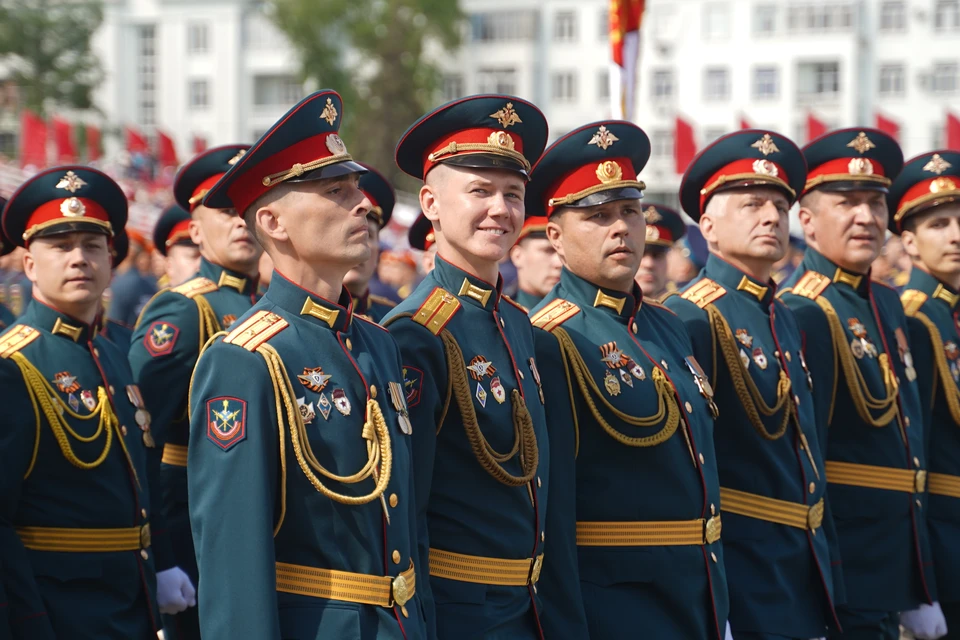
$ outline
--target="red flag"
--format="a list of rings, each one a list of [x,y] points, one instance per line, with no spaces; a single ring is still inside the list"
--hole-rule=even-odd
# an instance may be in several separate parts
[[[30,165],[40,168],[46,167],[47,125],[43,119],[29,110],[24,109],[21,114],[20,147],[20,159],[22,167]]]
[[[697,149],[692,125],[677,115],[675,122],[675,137],[674,144],[675,170],[677,174],[683,174],[697,153]]]
[[[101,150],[100,146],[101,140],[101,133],[99,128],[91,125],[87,125],[86,130],[86,139],[87,157],[88,161],[95,161],[101,158]]]
[[[946,135],[946,143],[945,147],[952,150],[960,149],[960,117],[958,117],[952,113],[948,112],[947,114]]]
[[[808,112],[807,117],[807,142],[811,141],[827,133],[828,128],[826,124],[814,116],[812,112]]]
[[[898,122],[890,118],[886,117],[880,113],[876,113],[876,128],[889,135],[896,140],[899,141],[900,133],[900,126]]]
[[[179,163],[178,164],[174,141],[164,132],[157,130],[158,144],[158,160],[161,167],[177,167]]]
[[[149,145],[145,137],[137,130],[132,126],[125,127],[126,149],[129,153],[150,153]]]
[[[624,67],[623,52],[623,40],[626,33],[639,31],[645,4],[645,0],[610,0],[609,11],[609,37],[612,49],[612,58],[615,64]]]
[[[58,117],[53,117],[52,122],[54,129],[54,139],[56,147],[56,162],[62,164],[75,162],[76,158],[76,153],[73,138],[72,126],[68,121]]]
[[[192,143],[192,149],[194,154],[198,154],[204,152],[207,148],[207,141],[205,137],[195,134],[194,133]]]
[[[740,129],[743,130],[750,129],[754,128],[744,115],[741,115],[740,120]]]

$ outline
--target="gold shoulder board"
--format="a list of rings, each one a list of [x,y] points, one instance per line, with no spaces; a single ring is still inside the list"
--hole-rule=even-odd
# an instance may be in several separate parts
[[[927,294],[917,290],[907,290],[902,294],[901,299],[905,312],[907,316],[914,316],[919,310],[928,298]]]
[[[726,294],[726,289],[716,282],[710,279],[704,278],[694,284],[681,294],[681,298],[690,301],[702,309]]]
[[[228,333],[224,339],[224,343],[240,346],[252,352],[288,326],[288,322],[284,320],[278,315],[268,311],[259,311]]]
[[[192,299],[199,295],[216,291],[219,287],[212,281],[203,277],[197,277],[186,282],[171,289],[171,291],[178,293]]]
[[[372,303],[376,303],[393,309],[396,305],[394,301],[384,297],[372,294],[369,297],[369,301]]]
[[[556,299],[551,302],[534,315],[531,319],[531,325],[549,332],[553,332],[557,328],[561,326],[564,322],[578,314],[581,310],[578,306],[571,302],[563,299]]]
[[[13,325],[0,339],[0,358],[8,358],[36,339],[40,336],[40,332],[34,328],[24,325]]]
[[[413,321],[425,327],[437,336],[461,308],[461,304],[455,296],[440,287],[436,287],[426,300],[412,317]]]
[[[793,287],[791,293],[798,296],[812,299],[816,299],[830,285],[831,281],[827,276],[813,271],[808,271]]]

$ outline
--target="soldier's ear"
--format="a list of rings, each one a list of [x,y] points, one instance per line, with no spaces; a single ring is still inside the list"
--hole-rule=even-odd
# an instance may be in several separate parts
[[[36,284],[36,262],[29,247],[23,254],[22,261],[23,270],[26,277],[34,284]]]
[[[257,237],[262,236],[268,238],[276,242],[285,242],[289,240],[290,236],[271,206],[264,206],[257,209],[253,217],[257,230]]]
[[[802,205],[804,204],[801,200],[801,205],[798,211],[798,218],[805,238],[815,239],[815,232],[813,224],[813,218],[814,214],[811,209]]]
[[[902,231],[900,238],[905,252],[913,259],[917,259],[920,257],[919,250],[916,241],[916,237],[913,231],[906,229]]]
[[[439,222],[439,205],[434,185],[425,182],[421,188],[419,194],[420,206],[424,216],[433,223]]]
[[[556,217],[549,219],[546,228],[546,235],[555,251],[563,257],[562,238],[562,228],[558,223]]]

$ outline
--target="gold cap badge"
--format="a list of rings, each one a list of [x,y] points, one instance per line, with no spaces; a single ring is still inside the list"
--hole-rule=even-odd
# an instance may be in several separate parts
[[[876,147],[876,146],[866,135],[862,130],[857,136],[857,137],[847,144],[847,147],[853,148],[861,154],[865,153],[867,151]]]
[[[946,161],[938,154],[934,154],[928,163],[924,164],[923,170],[934,173],[938,175],[942,174],[946,170],[952,167],[950,163]]]
[[[512,102],[508,102],[505,107],[490,115],[492,118],[496,119],[503,128],[507,128],[512,125],[522,122],[514,109]]]
[[[68,171],[65,176],[60,179],[55,188],[64,189],[72,193],[74,193],[88,184],[84,181],[72,171]]]
[[[619,181],[622,179],[622,170],[619,164],[613,161],[606,161],[599,164],[596,171],[596,174],[601,183],[606,184]]]
[[[750,147],[757,149],[762,155],[766,156],[772,153],[775,153],[780,151],[776,145],[772,137],[767,133],[761,138],[754,142]]]
[[[588,143],[588,145],[596,145],[604,151],[618,141],[619,139],[602,124]]]
[[[339,115],[335,107],[332,102],[332,99],[328,97],[324,108],[320,115],[320,118],[326,120],[331,127]]]

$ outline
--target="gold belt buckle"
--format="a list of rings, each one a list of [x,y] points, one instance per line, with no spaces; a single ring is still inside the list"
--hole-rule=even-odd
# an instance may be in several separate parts
[[[926,470],[917,470],[915,473],[915,492],[920,493],[924,492],[926,486],[927,472]]]
[[[719,514],[712,517],[705,522],[704,531],[704,539],[708,545],[717,541],[721,538],[722,522]]]
[[[151,534],[150,527],[149,523],[143,525],[140,529],[140,543],[141,549],[148,549],[151,545]]]
[[[808,528],[813,531],[822,526],[824,510],[824,503],[822,497],[818,502],[809,509],[807,518],[808,524]]]
[[[411,597],[408,582],[405,576],[401,574],[392,580],[392,594],[395,605],[402,607],[409,601]]]
[[[535,558],[531,569],[530,580],[530,584],[535,584],[538,582],[542,568],[544,556],[544,554],[541,554]]]

